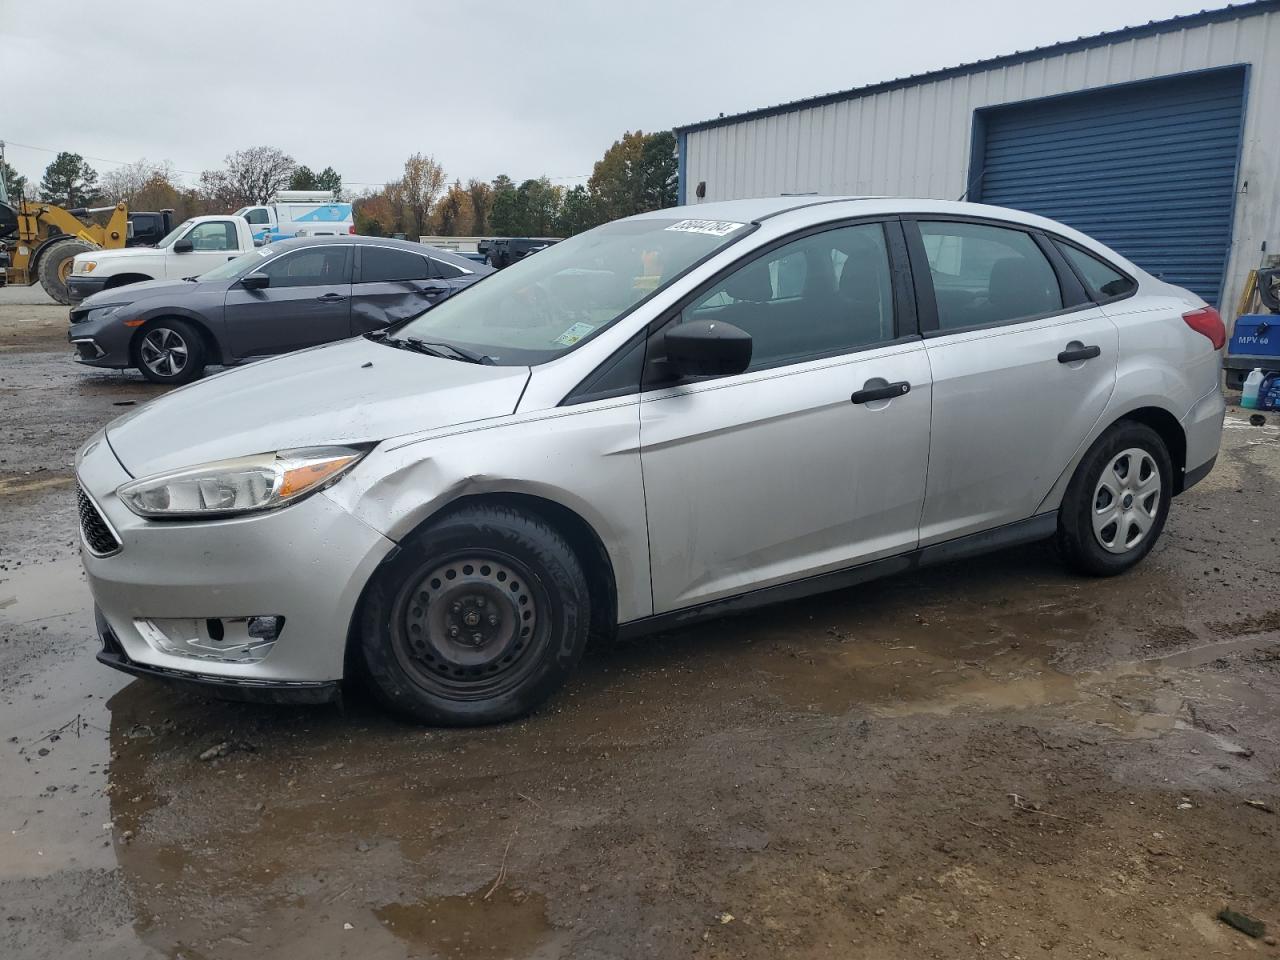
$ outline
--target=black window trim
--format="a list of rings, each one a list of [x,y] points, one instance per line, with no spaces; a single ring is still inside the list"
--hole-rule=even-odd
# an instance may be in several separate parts
[[[1079,244],[1057,234],[1045,232],[1045,236],[1066,265],[1071,271],[1093,303],[1100,305],[1114,303],[1136,296],[1140,282],[1127,271],[1122,269],[1109,259]],[[1098,261],[1132,283],[1133,287],[1126,293],[1110,297],[1102,296],[1100,291],[1093,290],[1082,273],[1056,248],[1061,245],[1072,248]]]
[[[639,375],[635,383],[610,389],[596,389],[595,385],[608,376],[617,366],[630,360],[632,352],[638,349],[647,354],[649,332],[646,327],[633,335],[573,388],[557,406],[569,406],[639,394],[647,357],[642,356]]]
[[[1030,323],[1074,313],[1094,306],[1095,302],[1061,253],[1055,249],[1042,230],[1030,225],[994,218],[956,214],[917,212],[901,216],[911,258],[922,336],[927,339]],[[919,225],[920,221],[967,223],[1020,232],[1028,235],[1048,261],[1057,278],[1064,306],[1057,310],[1012,319],[952,328],[940,329],[932,276]]]

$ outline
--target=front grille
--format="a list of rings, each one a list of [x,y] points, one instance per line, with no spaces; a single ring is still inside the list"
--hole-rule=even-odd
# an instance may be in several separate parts
[[[106,556],[117,552],[121,547],[121,543],[110,528],[96,506],[79,484],[76,485],[77,504],[82,535],[90,551],[97,556]]]

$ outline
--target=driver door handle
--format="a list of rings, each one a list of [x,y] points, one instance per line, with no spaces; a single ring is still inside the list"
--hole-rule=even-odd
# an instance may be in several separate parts
[[[322,303],[335,303],[344,301],[348,298],[343,295],[331,292],[317,298],[318,301]]]
[[[1063,350],[1057,354],[1057,361],[1062,364],[1093,359],[1101,355],[1101,348],[1095,344],[1090,346],[1084,346],[1074,349]]]
[[[853,393],[850,399],[853,404],[861,404],[874,401],[891,399],[908,393],[910,389],[909,381],[892,382],[882,387],[864,389]]]

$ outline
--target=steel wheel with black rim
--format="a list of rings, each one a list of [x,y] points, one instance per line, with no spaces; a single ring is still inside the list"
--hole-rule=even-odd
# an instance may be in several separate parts
[[[378,695],[396,710],[431,724],[466,725],[497,722],[523,715],[551,695],[577,663],[585,646],[590,618],[589,590],[578,557],[560,534],[540,518],[502,506],[472,506],[453,511],[403,542],[399,553],[374,575],[362,603],[360,647],[364,670]]]
[[[200,376],[205,366],[204,340],[191,325],[179,320],[160,320],[144,328],[135,342],[134,353],[137,366],[146,378],[156,383],[179,384],[190,382]]]
[[[1070,483],[1059,514],[1058,545],[1066,560],[1077,570],[1094,576],[1110,576],[1129,570],[1149,552],[1162,532],[1171,499],[1172,469],[1168,451],[1158,433],[1146,425],[1123,420],[1105,432],[1084,456]]]

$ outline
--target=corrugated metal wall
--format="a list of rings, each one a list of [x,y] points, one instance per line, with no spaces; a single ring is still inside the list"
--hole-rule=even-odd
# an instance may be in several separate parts
[[[1234,67],[1173,78],[1121,85],[983,112],[976,134],[982,158],[971,180],[970,195],[973,200],[1029,211],[1061,221],[1105,243],[1156,276],[1189,289],[1218,305],[1230,246],[1246,67]]]
[[[686,132],[683,159],[686,198],[694,203],[693,185],[706,181],[706,201],[788,193],[900,195],[957,199],[965,190],[969,173],[974,112],[982,108],[1157,77],[1238,64],[1250,65],[1233,243],[1223,305],[1233,305],[1247,270],[1258,264],[1263,239],[1274,253],[1280,251],[1276,220],[1280,202],[1280,14],[1265,13],[1110,43],[976,72],[822,105]]]

